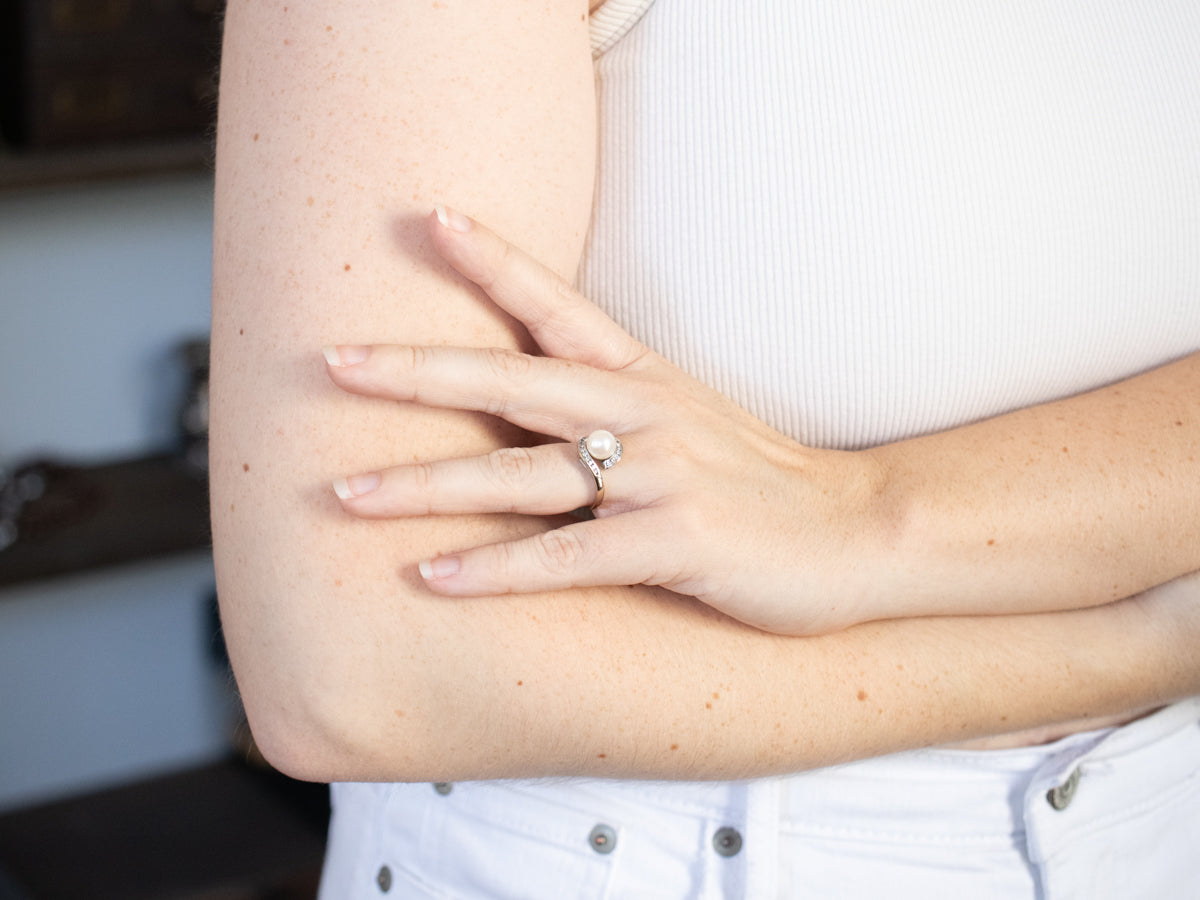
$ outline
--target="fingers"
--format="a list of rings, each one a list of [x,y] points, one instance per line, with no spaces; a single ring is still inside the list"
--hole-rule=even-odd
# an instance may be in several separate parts
[[[590,505],[595,497],[595,482],[579,463],[576,448],[571,444],[558,443],[530,448],[502,448],[484,456],[397,467],[334,481],[334,489],[347,511],[364,518],[385,518],[436,514],[505,513],[555,515]]]
[[[641,529],[630,519],[643,517],[644,513],[620,517],[624,522],[615,526],[616,518],[574,524],[541,533],[524,540],[489,545],[421,562],[418,570],[428,586],[437,593],[453,596],[490,596],[513,593],[529,593],[600,585],[653,584],[663,582],[654,566],[645,562],[637,549],[648,541],[630,542],[630,536]]]
[[[454,210],[439,206],[430,219],[431,236],[440,254],[461,274],[484,289],[497,304],[523,323],[546,355],[572,360],[603,369],[615,370],[632,364],[648,352],[646,347],[627,334],[610,318],[557,275],[489,230]]]
[[[626,417],[618,412],[615,392],[602,371],[583,369],[572,362],[534,357],[503,349],[478,350],[461,348],[344,345],[324,349],[330,377],[343,389],[363,395],[436,407],[484,412],[502,418],[527,430],[569,440],[593,429],[598,421],[614,427],[625,427]]]

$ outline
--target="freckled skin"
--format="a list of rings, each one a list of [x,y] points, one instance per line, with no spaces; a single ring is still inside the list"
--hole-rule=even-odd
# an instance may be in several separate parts
[[[472,418],[407,411],[336,395],[319,365],[319,346],[358,334],[414,343],[446,341],[498,347],[515,343],[427,253],[426,217],[431,196],[477,215],[535,256],[568,270],[574,249],[560,246],[578,218],[560,186],[575,178],[559,144],[587,131],[580,122],[540,129],[549,108],[567,117],[581,104],[539,95],[527,111],[507,79],[522,74],[532,92],[565,91],[570,79],[546,80],[539,68],[567,42],[524,42],[508,15],[489,26],[470,65],[485,75],[467,85],[440,76],[457,71],[455,17],[439,14],[436,28],[415,11],[401,29],[396,5],[381,3],[368,24],[338,21],[339,40],[313,41],[312,6],[301,5],[283,28],[268,2],[231,1],[219,139],[214,394],[224,430],[214,431],[215,497],[237,490],[239,516],[220,522],[222,605],[240,684],[259,736],[295,774],[329,780],[441,780],[443,776],[484,777],[627,772],[735,777],[799,768],[850,754],[874,753],[951,737],[967,716],[978,734],[995,725],[995,709],[1020,693],[1014,726],[1075,715],[1086,701],[1106,710],[1126,703],[1104,685],[1122,681],[1146,696],[1152,683],[1129,661],[1156,657],[1140,619],[1109,629],[1106,614],[1013,621],[998,617],[893,622],[825,639],[783,641],[751,633],[650,589],[606,590],[465,604],[435,602],[395,573],[423,553],[516,534],[507,520],[352,523],[328,493],[330,478],[386,463],[478,452],[494,444]],[[888,709],[887,722],[844,702],[845,658],[859,649],[869,653],[872,703]],[[696,702],[718,666],[735,696],[727,740]],[[1080,658],[1079,678],[1017,651],[1031,641]],[[991,533],[1014,545],[1009,531],[971,515],[959,538],[974,553]],[[304,206],[305,187],[336,182],[365,189],[322,193],[334,218],[326,221]],[[508,692],[500,674],[517,661],[545,690]],[[321,66],[342,42],[376,58],[340,60],[336,84]],[[520,752],[472,755],[482,719],[495,726],[488,738]],[[902,661],[926,688],[891,687],[881,673]],[[1018,693],[991,673],[1011,663],[1028,671],[1032,683]],[[685,772],[661,764],[664,725],[693,749],[669,755]],[[358,605],[327,604],[329,575],[337,572]],[[337,261],[374,236],[351,283]],[[255,480],[232,479],[239,451],[260,460]],[[794,716],[795,732],[764,741],[781,710]],[[250,324],[252,339],[228,343],[231,312]],[[593,669],[607,674],[587,691],[562,687]],[[324,733],[354,737],[353,753],[319,740]],[[1086,453],[1087,441],[1071,438],[1072,454],[1048,453],[1064,463]],[[273,139],[251,150],[245,135],[265,126]],[[935,684],[934,667],[954,659],[956,676]],[[284,29],[301,52],[273,54]],[[598,733],[613,741],[598,763],[593,742]],[[288,422],[289,441],[269,439],[278,421]],[[941,472],[922,458],[913,463],[919,472]],[[1018,441],[1006,447],[1014,461],[1025,455]],[[587,80],[592,67],[584,45],[579,52]],[[539,611],[539,628],[528,629],[528,610]],[[406,719],[386,714],[405,701]],[[481,103],[474,93],[504,87]],[[985,434],[979,447],[999,446]],[[464,111],[461,124],[445,111]]]

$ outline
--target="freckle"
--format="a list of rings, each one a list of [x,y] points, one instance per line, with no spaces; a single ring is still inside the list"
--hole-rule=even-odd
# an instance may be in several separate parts
[[[519,686],[523,686],[523,680],[518,680],[517,685]]]
[[[334,583],[335,583],[335,586],[340,587],[343,585],[343,581],[340,579],[336,579]]]
[[[253,141],[257,142],[258,141],[260,136],[258,132],[253,135]]]
[[[312,206],[314,205],[314,199],[312,196],[308,196],[306,201],[307,205],[311,207]]]
[[[230,510],[232,513],[235,509],[235,505],[231,503],[230,506]]]
[[[352,269],[351,268],[350,264],[346,263],[345,265],[344,263],[344,271],[349,271]]]
[[[857,699],[860,701],[865,701],[868,697],[868,693],[860,689],[857,693]]]
[[[712,696],[713,696],[713,699],[719,699],[719,694],[718,692],[714,692]]]
[[[250,468],[248,463],[243,463],[243,472],[249,472]]]
[[[1183,424],[1181,420],[1176,420],[1174,424],[1177,426],[1182,426]]]
[[[1062,449],[1063,454],[1064,453],[1068,453],[1069,451],[1068,447],[1064,446]]]
[[[1007,721],[1008,719],[1009,718],[1005,715],[1003,716],[1001,716],[1001,721]]]
[[[673,744],[670,746],[670,750],[674,751],[678,750],[678,744]]]
[[[604,753],[598,753],[597,756],[600,759],[606,759],[607,755]]]
[[[712,703],[710,702],[706,702],[705,707],[706,705],[706,709],[712,710]]]
[[[290,46],[290,42],[291,43],[289,39],[284,39],[282,43],[286,46]]]
[[[398,718],[402,718],[406,715],[405,711],[398,709],[393,711]]]
[[[988,546],[993,546],[995,545],[995,541],[994,539],[990,539],[986,542]]]
[[[332,27],[333,26],[327,26],[326,29],[327,32],[331,32],[333,30]]]
[[[244,335],[244,329],[239,329],[239,335]]]

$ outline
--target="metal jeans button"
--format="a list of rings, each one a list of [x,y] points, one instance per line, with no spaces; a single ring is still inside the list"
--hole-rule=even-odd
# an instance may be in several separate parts
[[[453,783],[440,783],[433,783],[434,790],[440,795],[444,796],[450,794],[453,789]]]
[[[1080,769],[1076,768],[1063,783],[1049,790],[1047,794],[1047,799],[1050,805],[1056,810],[1065,810],[1071,803],[1076,793],[1080,778]]]
[[[724,857],[731,857],[737,854],[742,846],[742,837],[736,829],[731,827],[722,827],[715,832],[713,839],[713,846],[716,853]]]
[[[385,893],[389,892],[392,882],[392,874],[388,865],[382,865],[378,871],[376,878],[376,882],[381,892]]]
[[[615,830],[606,824],[597,824],[589,835],[589,842],[593,850],[600,854],[609,854],[615,849],[617,837]]]

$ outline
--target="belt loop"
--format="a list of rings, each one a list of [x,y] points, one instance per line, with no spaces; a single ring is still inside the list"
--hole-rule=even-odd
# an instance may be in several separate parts
[[[781,778],[769,778],[747,782],[746,810],[743,853],[745,870],[744,899],[776,897],[778,890],[779,858],[780,798],[783,787]]]

